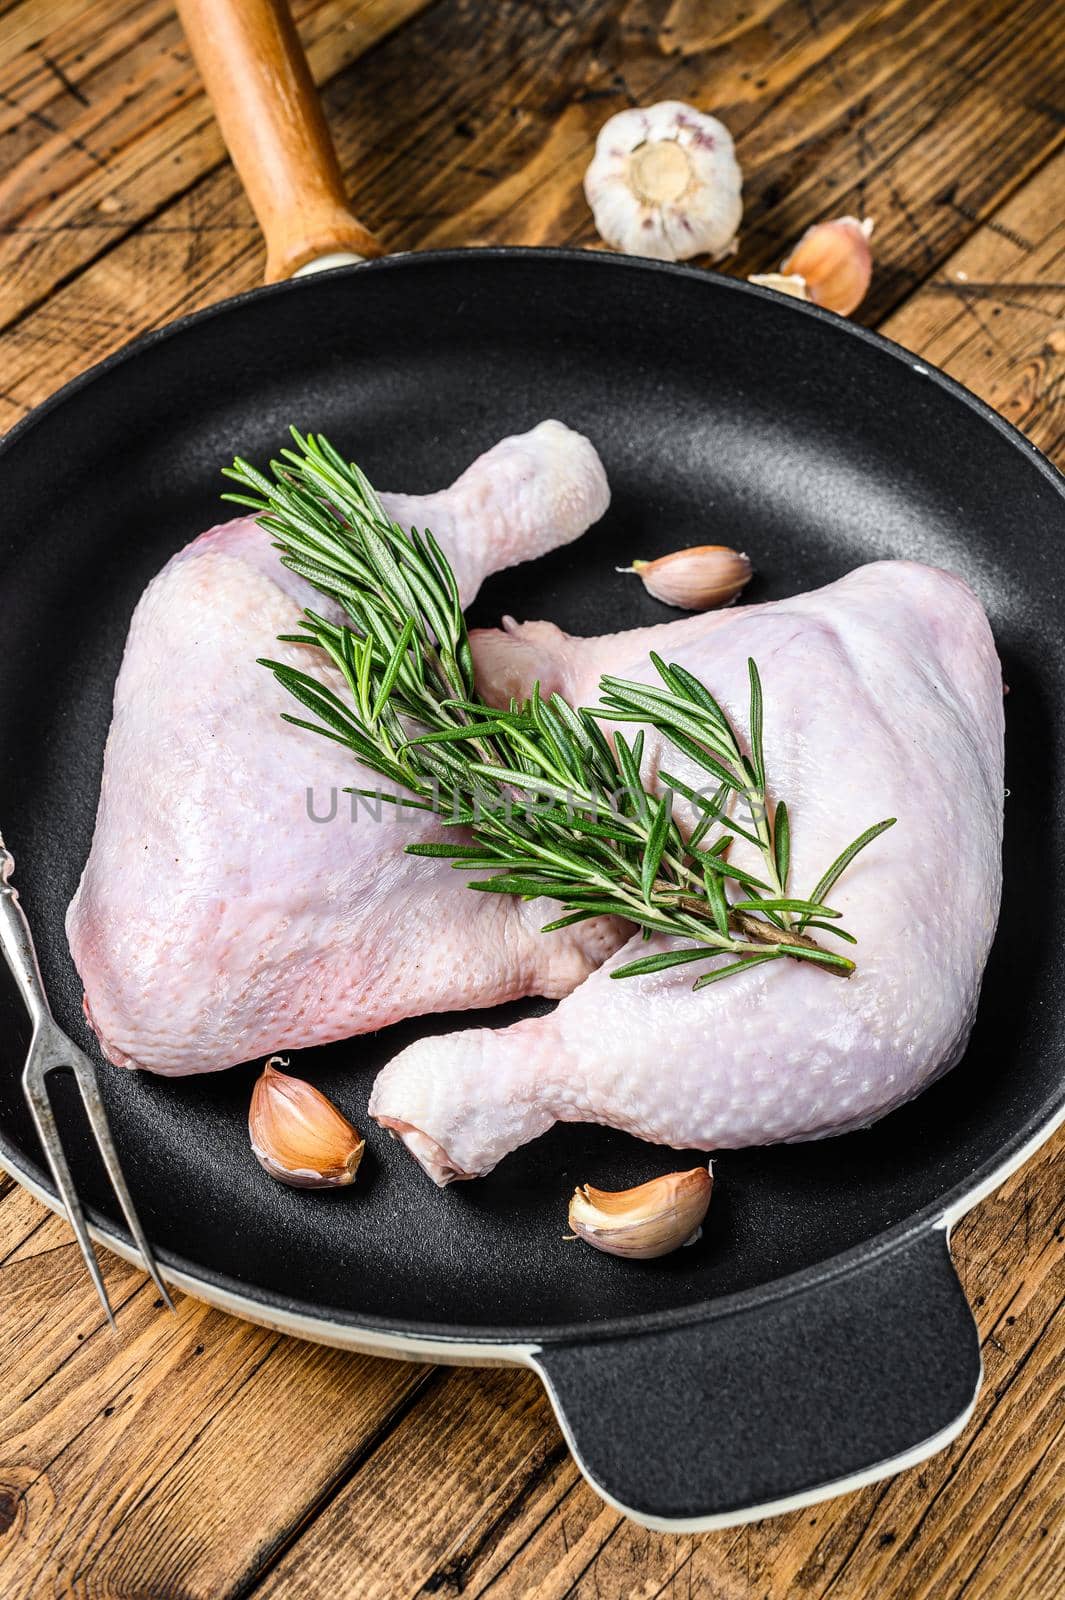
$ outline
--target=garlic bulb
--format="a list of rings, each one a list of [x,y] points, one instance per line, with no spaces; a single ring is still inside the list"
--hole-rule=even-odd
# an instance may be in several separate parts
[[[270,1057],[254,1087],[249,1113],[249,1134],[253,1153],[270,1176],[291,1186],[312,1188],[348,1185],[354,1180],[366,1143],[327,1098],[312,1085],[278,1070],[289,1063],[283,1057]]]
[[[873,220],[845,217],[816,225],[807,230],[782,265],[780,273],[751,276],[750,281],[817,304],[843,315],[851,314],[864,298],[871,280],[873,261],[869,242],[874,228]]]
[[[730,134],[720,121],[680,102],[664,101],[649,108],[624,111],[609,119],[598,135],[594,157],[585,175],[584,188],[598,231],[605,242],[625,253],[673,261],[706,253],[717,259],[733,250],[742,212],[742,179]]]
[[[704,610],[731,604],[750,580],[753,570],[749,558],[744,554],[723,546],[698,546],[676,551],[652,561],[634,560],[630,567],[616,570],[638,574],[650,594],[665,603],[687,610]]]
[[[697,1240],[710,1200],[713,1184],[712,1169],[699,1167],[685,1172],[668,1174],[626,1191],[608,1192],[584,1184],[575,1190],[569,1209],[569,1223],[574,1235],[603,1252],[634,1259],[653,1259]]]

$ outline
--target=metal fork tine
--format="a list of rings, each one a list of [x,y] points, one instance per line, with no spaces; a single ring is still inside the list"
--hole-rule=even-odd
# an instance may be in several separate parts
[[[89,1235],[85,1216],[72,1179],[47,1091],[44,1072],[39,1064],[31,1061],[27,1066],[23,1081],[29,1107],[54,1180],[63,1202],[86,1264],[111,1328],[116,1329],[115,1319],[92,1242]]]
[[[85,1058],[77,1056],[72,1063],[81,1098],[106,1170],[128,1226],[140,1252],[143,1263],[168,1308],[175,1311],[171,1296],[159,1272],[153,1253],[138,1216],[120,1164],[93,1068]]]
[[[20,990],[33,1024],[33,1036],[23,1076],[24,1090],[48,1164],[110,1325],[115,1328],[115,1320],[58,1131],[47,1088],[47,1074],[58,1067],[72,1070],[98,1149],[145,1268],[171,1311],[175,1309],[137,1214],[119,1161],[91,1060],[56,1024],[44,987],[28,921],[12,881],[15,861],[0,835],[0,949]]]

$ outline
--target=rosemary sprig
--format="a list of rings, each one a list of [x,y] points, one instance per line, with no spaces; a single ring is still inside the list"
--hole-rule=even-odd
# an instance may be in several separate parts
[[[436,813],[445,827],[463,826],[467,838],[410,844],[413,855],[450,858],[457,869],[489,875],[470,880],[472,890],[560,901],[563,914],[545,925],[545,932],[608,913],[691,943],[614,969],[620,979],[723,956],[731,958],[697,978],[696,989],[771,959],[795,958],[849,977],[855,962],[813,939],[811,929],[855,943],[824,898],[856,855],[895,819],[876,824],[839,854],[808,898],[790,890],[791,824],[785,802],[770,803],[763,747],[764,703],[759,673],[751,660],[747,749],[710,691],[682,666],[651,656],[662,687],[603,677],[599,708],[576,708],[535,686],[527,701],[493,709],[477,694],[468,635],[453,574],[433,535],[391,523],[367,479],[322,437],[292,431],[293,442],[263,475],[239,457],[226,472],[243,492],[224,497],[253,511],[272,535],[286,565],[336,602],[348,620],[340,624],[307,609],[301,633],[282,637],[322,652],[341,676],[347,693],[340,695],[314,674],[270,659],[262,662],[311,717],[283,714],[288,721],[348,746],[364,766],[405,793],[355,789],[352,793]],[[648,725],[662,734],[712,779],[706,794],[663,770],[649,789],[641,774]],[[731,863],[729,850],[738,836],[760,851],[762,877]],[[685,838],[675,816],[677,795],[694,807],[698,821]],[[631,741],[618,729],[610,740],[599,724],[643,724]]]

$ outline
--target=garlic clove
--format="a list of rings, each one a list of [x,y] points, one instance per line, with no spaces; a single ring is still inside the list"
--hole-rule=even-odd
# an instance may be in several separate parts
[[[720,121],[680,102],[665,101],[645,109],[628,110],[615,115],[602,127],[583,185],[598,231],[606,243],[625,253],[671,261],[708,253],[716,259],[732,252],[742,212],[742,176],[729,132]]]
[[[804,281],[807,298],[817,304],[843,315],[850,315],[864,298],[871,280],[873,260],[869,242],[874,225],[871,219],[860,221],[851,216],[818,224],[807,230],[781,266],[781,274],[801,277]]]
[[[569,1209],[569,1224],[573,1234],[602,1252],[633,1259],[654,1259],[697,1240],[710,1202],[713,1180],[710,1166],[665,1175],[626,1191],[608,1192],[583,1184],[575,1190]]]
[[[805,278],[798,274],[786,275],[779,273],[750,275],[747,281],[760,286],[773,289],[786,296],[809,302],[810,298]]]
[[[289,1063],[283,1057],[270,1057],[254,1087],[249,1112],[249,1134],[253,1152],[267,1174],[293,1187],[320,1188],[347,1185],[354,1180],[366,1143],[336,1107],[310,1083],[287,1075],[279,1069]]]
[[[652,561],[635,560],[630,567],[617,570],[637,573],[650,594],[665,603],[687,610],[704,610],[731,604],[750,580],[753,570],[749,558],[744,554],[723,546],[699,546],[676,551]]]

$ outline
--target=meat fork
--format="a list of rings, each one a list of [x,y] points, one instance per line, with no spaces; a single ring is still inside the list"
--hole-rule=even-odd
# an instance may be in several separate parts
[[[174,1306],[138,1217],[118,1157],[91,1060],[56,1024],[44,987],[29,925],[11,878],[15,864],[0,835],[0,944],[31,1018],[34,1031],[22,1077],[23,1088],[48,1163],[89,1272],[112,1329],[116,1323],[64,1151],[46,1088],[47,1074],[63,1067],[73,1072],[97,1147],[146,1270],[172,1311]]]

